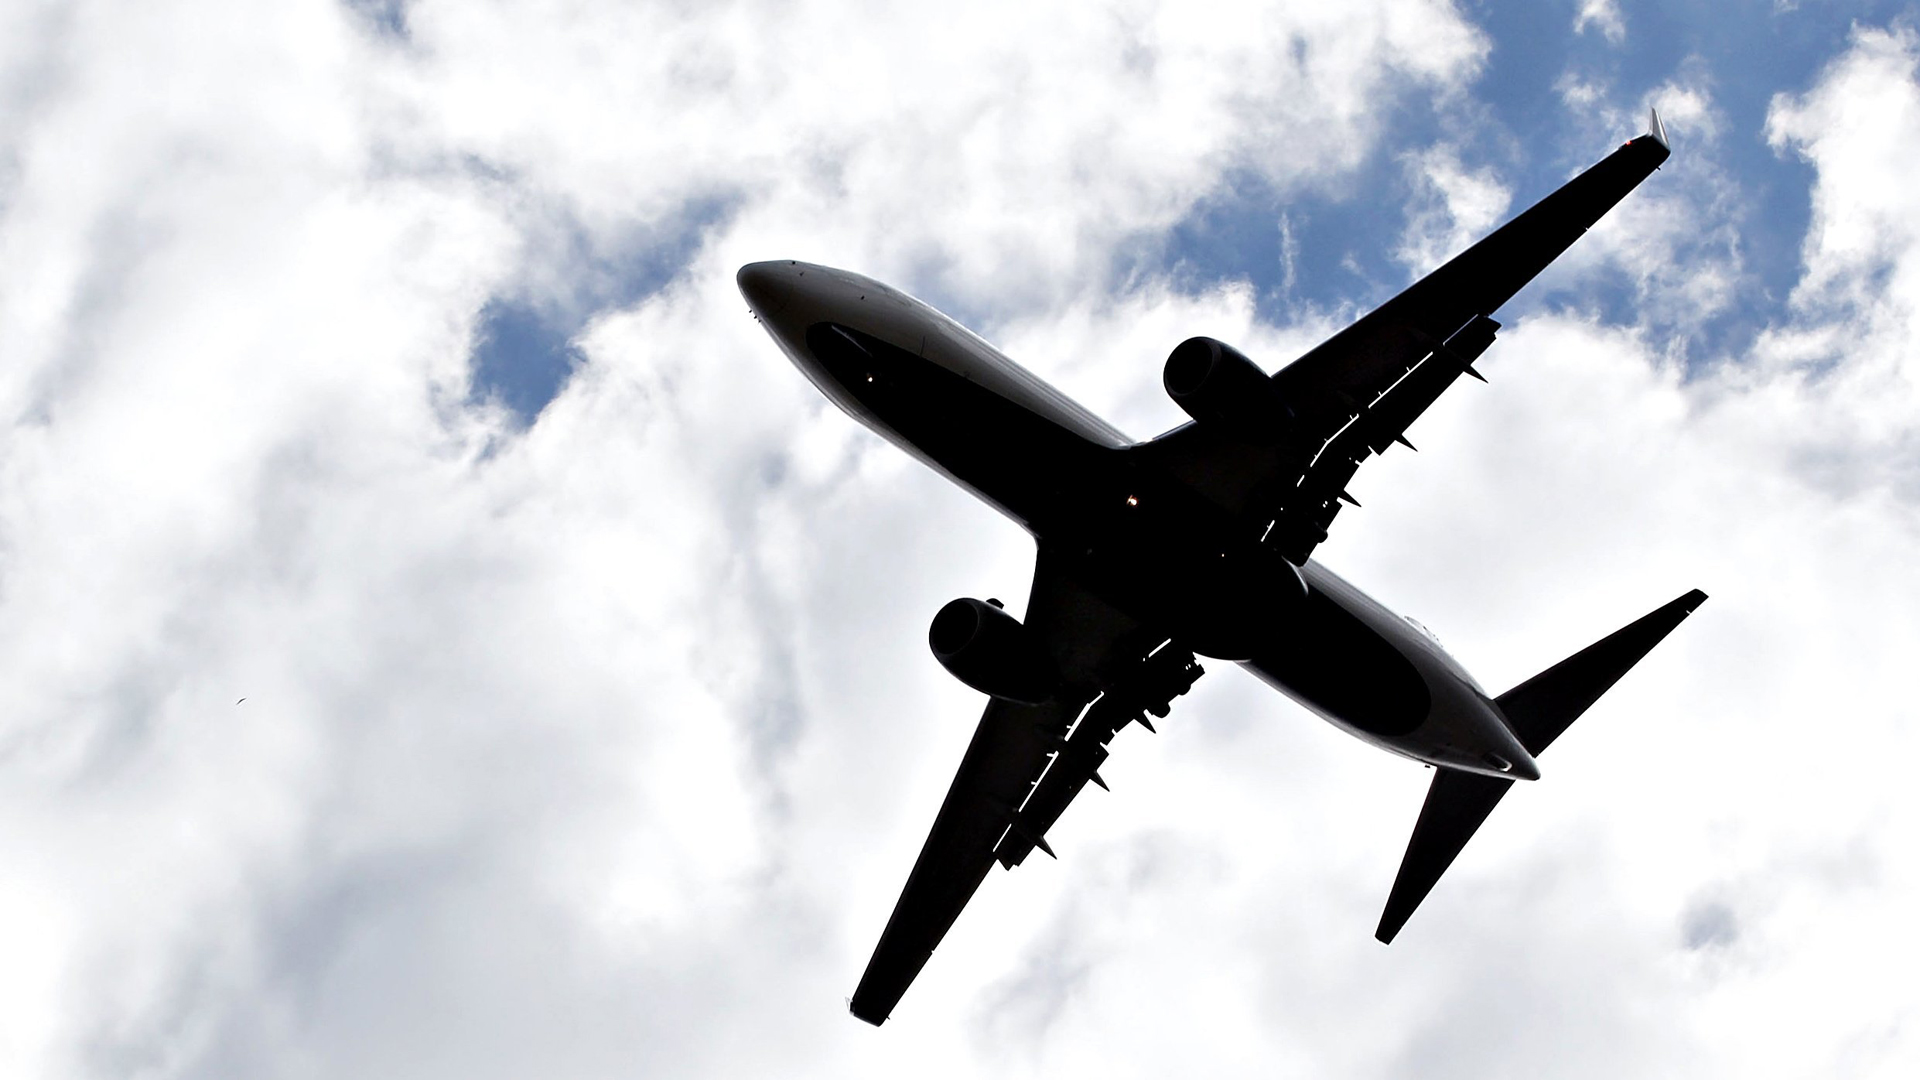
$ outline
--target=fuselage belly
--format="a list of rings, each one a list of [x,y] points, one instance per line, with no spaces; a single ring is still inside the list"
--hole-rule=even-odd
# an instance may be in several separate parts
[[[1022,525],[1038,542],[1063,555],[1082,584],[1196,652],[1238,661],[1263,681],[1366,742],[1427,763],[1515,778],[1537,777],[1537,769],[1483,691],[1429,636],[1314,561],[1301,568],[1306,597],[1247,524],[1166,473],[1142,467],[1128,437],[931,307],[868,278],[802,262],[756,263],[742,270],[741,284],[782,349],[822,392],[857,420]]]

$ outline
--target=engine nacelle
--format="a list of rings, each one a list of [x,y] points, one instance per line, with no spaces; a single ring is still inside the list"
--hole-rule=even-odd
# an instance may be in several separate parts
[[[955,677],[970,687],[996,698],[1020,704],[1039,705],[1053,698],[1060,680],[1054,663],[1033,632],[998,606],[967,597],[951,601],[936,614],[929,631],[929,643],[936,658]]]
[[[1285,439],[1293,426],[1293,413],[1269,377],[1258,365],[1232,347],[1209,337],[1193,337],[1179,344],[1168,357],[1163,374],[1163,384],[1171,399],[1202,426],[1210,427],[1243,442],[1269,445]]]

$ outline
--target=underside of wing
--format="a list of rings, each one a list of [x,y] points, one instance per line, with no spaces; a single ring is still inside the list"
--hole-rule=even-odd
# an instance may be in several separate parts
[[[1656,115],[1651,134],[1634,139],[1456,257],[1271,377],[1287,409],[1286,429],[1260,445],[1201,423],[1189,424],[1135,450],[1264,530],[1270,547],[1298,565],[1305,562],[1344,502],[1356,504],[1345,488],[1362,461],[1405,439],[1406,428],[1462,374],[1480,377],[1472,362],[1491,344],[1499,325],[1490,316],[1670,156]]]
[[[1326,438],[1430,352],[1478,316],[1490,316],[1668,158],[1668,148],[1654,135],[1644,135],[1626,144],[1436,270],[1274,375],[1274,379],[1305,425]]]
[[[1094,698],[1120,700],[1110,689],[1138,684],[1130,676],[1164,640],[1088,592],[1043,547],[1028,604],[1027,626],[1048,649],[1060,672],[1061,688],[1052,701],[1032,706],[991,698],[922,849],[850,1004],[855,1016],[877,1026],[886,1020],[995,863],[1016,866],[1035,845],[1045,848],[1044,832],[1092,773],[1092,767],[1065,791],[1088,738],[1074,725]],[[1112,718],[1113,707],[1086,712]]]
[[[849,1006],[856,1017],[879,1026],[919,973],[995,862],[994,848],[1048,760],[1050,730],[1064,727],[1078,710],[1070,704],[1027,706],[991,699]]]

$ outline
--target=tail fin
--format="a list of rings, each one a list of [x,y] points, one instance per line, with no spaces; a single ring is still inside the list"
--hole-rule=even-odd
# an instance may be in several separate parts
[[[1519,685],[1495,700],[1514,732],[1529,752],[1538,755],[1596,700],[1707,598],[1697,588]],[[1436,773],[1375,934],[1378,940],[1389,944],[1512,784],[1512,780],[1439,768]]]

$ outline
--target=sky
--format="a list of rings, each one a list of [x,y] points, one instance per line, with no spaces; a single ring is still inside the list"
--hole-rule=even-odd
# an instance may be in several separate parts
[[[0,1075],[37,1078],[930,1076],[1909,1077],[1920,1062],[1920,799],[1912,790],[1920,541],[1920,15],[1909,2],[983,2],[952,10],[870,2],[0,1]],[[1694,586],[1712,598],[1542,758],[1544,777],[1509,797],[1390,949],[1371,935],[1427,784],[1419,765],[1372,750],[1223,664],[1153,734],[1123,732],[1103,777],[1048,836],[1060,858],[993,874],[890,1021],[874,1030],[844,1010],[983,704],[927,654],[925,624],[953,596],[1025,598],[1033,547],[1021,530],[839,414],[779,355],[733,286],[739,264],[789,256],[865,272],[932,302],[1137,438],[1180,422],[1158,379],[1173,344],[1210,333],[1276,369],[1635,134],[1657,105],[1674,157],[1509,306],[1481,370],[1360,475],[1320,560],[1431,630],[1498,692]]]

